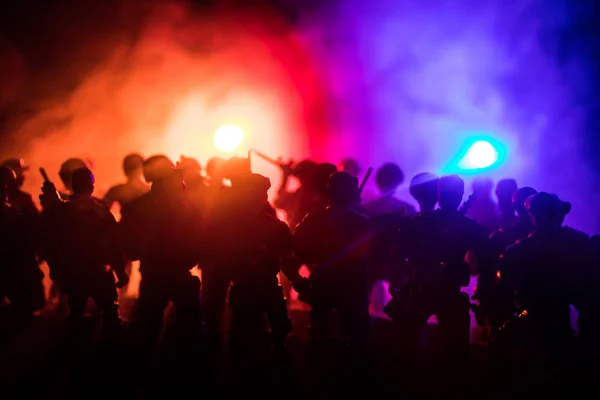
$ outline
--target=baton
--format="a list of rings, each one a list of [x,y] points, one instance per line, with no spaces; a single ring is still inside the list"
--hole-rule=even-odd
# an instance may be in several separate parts
[[[373,167],[369,167],[363,179],[359,188],[359,193],[362,193],[373,171]]]
[[[46,182],[50,182],[49,178],[44,168],[40,166],[39,171],[45,183]]]
[[[250,158],[250,155],[252,152],[264,160],[270,163],[281,167],[282,163],[266,155],[265,154],[254,149],[250,149],[248,153],[248,158]]]

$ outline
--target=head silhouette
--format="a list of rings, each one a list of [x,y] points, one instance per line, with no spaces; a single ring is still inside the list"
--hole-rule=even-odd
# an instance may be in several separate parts
[[[524,187],[518,189],[513,195],[512,201],[513,201],[514,208],[519,216],[520,217],[524,217],[529,218],[529,214],[527,209],[526,204],[527,199],[531,197],[537,193],[537,191],[530,187]]]
[[[461,203],[464,195],[464,181],[457,175],[448,175],[440,178],[438,184],[438,200],[440,208],[456,210]]]
[[[538,231],[543,231],[554,230],[561,227],[564,221],[565,216],[571,211],[571,203],[561,201],[557,196],[544,192],[540,192],[531,197],[528,206],[529,212]]]
[[[91,196],[94,190],[95,179],[93,174],[91,170],[86,167],[80,168],[74,171],[72,177],[72,189],[74,194],[78,196]]]
[[[128,179],[140,179],[143,175],[143,168],[144,160],[141,154],[133,153],[128,155],[123,159],[123,163],[122,167],[125,175]]]
[[[360,204],[360,192],[358,178],[347,172],[336,172],[330,176],[328,183],[328,196],[331,206],[352,208]]]
[[[319,196],[327,197],[328,193],[328,187],[329,179],[333,174],[337,172],[337,167],[330,163],[319,163],[315,168],[313,173],[312,182],[313,187],[316,192]]]
[[[164,155],[154,155],[145,160],[143,166],[143,174],[146,181],[154,186],[154,184],[161,180],[165,178],[171,177],[175,167],[173,163],[169,158]]]
[[[224,167],[226,160],[220,157],[213,157],[208,160],[206,166],[206,173],[212,182],[217,182],[220,184],[224,178],[223,173],[224,175]]]
[[[300,183],[302,187],[307,188],[311,186],[314,173],[317,166],[317,163],[311,160],[306,159],[301,161],[293,166],[292,174],[297,178]]]
[[[17,187],[17,178],[15,172],[10,168],[6,166],[1,166],[0,177],[0,196],[3,201],[7,201],[12,187]]]
[[[230,180],[233,186],[235,186],[237,182],[245,178],[252,173],[251,170],[251,166],[249,161],[247,158],[239,157],[232,157],[225,162],[224,167],[223,173],[225,178]]]
[[[411,181],[409,190],[411,195],[419,204],[422,211],[432,211],[438,201],[438,185],[439,177],[433,174],[424,172],[426,173],[420,173],[414,176]]]
[[[73,191],[72,182],[72,177],[75,170],[82,168],[88,168],[82,159],[76,158],[71,158],[64,161],[61,165],[59,172],[59,176],[65,188],[70,191]]]
[[[264,210],[264,206],[268,201],[268,191],[271,186],[270,180],[262,175],[253,173],[251,173],[241,178],[236,184],[236,190],[241,194],[240,198],[244,200],[245,204],[249,205],[251,209],[260,210]]]
[[[478,177],[473,180],[472,185],[472,191],[477,194],[481,198],[491,198],[494,187],[494,183],[492,179],[483,177]]]
[[[23,186],[25,179],[25,172],[30,168],[24,164],[23,159],[12,158],[12,159],[5,160],[2,164],[3,167],[7,167],[11,169],[15,173],[16,179],[16,184],[17,188],[21,188]]]
[[[361,170],[360,165],[356,159],[350,158],[344,158],[340,163],[338,167],[339,170],[342,171],[347,172],[353,176],[357,176],[360,174]]]
[[[512,199],[514,194],[518,188],[516,180],[512,179],[503,179],[498,182],[496,186],[496,195],[498,199],[499,209],[505,214],[514,214],[514,207]]]
[[[405,177],[404,173],[400,167],[396,164],[392,163],[384,163],[377,171],[375,177],[375,181],[381,193],[391,193],[397,190],[397,189],[404,181]]]

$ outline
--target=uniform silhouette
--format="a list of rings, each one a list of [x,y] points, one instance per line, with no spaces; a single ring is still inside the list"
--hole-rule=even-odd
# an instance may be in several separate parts
[[[270,187],[270,181],[261,175],[251,174],[235,182],[232,188],[239,195],[223,209],[224,213],[213,219],[209,229],[213,233],[210,247],[214,256],[213,263],[220,268],[232,284],[229,296],[229,303],[232,309],[232,343],[234,347],[243,344],[248,345],[254,343],[255,334],[261,326],[262,318],[266,314],[270,324],[273,345],[280,349],[285,345],[291,326],[282,289],[278,283],[277,275],[281,268],[280,261],[292,252],[291,234],[286,224],[276,218],[267,208],[267,191]]]
[[[43,275],[39,267],[38,259],[39,240],[38,229],[40,214],[30,194],[21,190],[25,180],[25,173],[30,168],[25,165],[22,159],[8,159],[2,165],[14,171],[15,179],[8,180],[7,192],[8,200],[12,209],[18,214],[19,228],[15,233],[19,239],[20,258],[13,260],[15,269],[20,272],[23,298],[27,298],[30,303],[30,308],[39,309],[45,305],[45,296],[42,282]]]
[[[135,317],[136,333],[139,337],[138,345],[146,352],[154,346],[162,326],[162,320],[165,309],[171,300],[175,305],[182,332],[186,334],[186,338],[190,340],[201,331],[200,299],[199,295],[200,283],[197,277],[191,275],[190,270],[197,265],[202,253],[202,222],[200,210],[187,202],[181,172],[175,169],[173,164],[166,156],[159,155],[148,158],[144,163],[144,178],[152,184],[150,192],[135,200],[122,216],[121,227],[125,240],[127,256],[131,260],[139,260],[141,277],[138,302]]]
[[[351,350],[364,352],[368,342],[369,325],[368,292],[366,279],[367,257],[373,232],[369,218],[358,213],[353,209],[361,202],[357,179],[346,172],[339,172],[332,175],[329,180],[328,195],[330,206],[308,214],[297,227],[293,235],[295,252],[300,262],[306,265],[310,271],[310,280],[311,288],[309,297],[311,325],[310,330],[312,339],[318,339],[324,335],[327,322],[334,309],[340,312],[349,329]]]
[[[438,201],[438,183],[439,179],[436,175],[429,173],[421,173],[416,175],[413,178],[410,183],[409,191],[411,195],[417,202],[420,208],[420,213],[424,213],[433,212]]]
[[[563,227],[564,216],[570,211],[570,204],[561,201],[555,196],[542,192],[533,196],[529,202],[529,211],[533,219],[535,228],[533,233],[528,237],[520,240],[505,251],[500,264],[501,284],[507,293],[514,293],[513,301],[521,318],[516,319],[510,327],[514,330],[513,335],[512,348],[508,347],[503,351],[513,356],[518,355],[518,363],[530,373],[529,379],[533,382],[555,383],[563,379],[570,368],[574,346],[574,332],[571,326],[569,306],[584,307],[595,294],[589,291],[594,288],[596,278],[591,265],[591,254],[587,234]],[[500,339],[509,332],[509,327],[499,330]]]
[[[404,340],[410,352],[414,352],[421,333],[431,315],[436,315],[443,334],[446,355],[449,359],[464,360],[468,353],[469,345],[470,321],[469,311],[470,305],[468,296],[460,291],[470,283],[470,266],[464,262],[467,251],[474,249],[478,255],[484,253],[486,237],[485,231],[472,220],[465,217],[457,211],[464,194],[464,182],[457,176],[440,177],[438,188],[440,209],[433,212],[416,215],[404,223],[399,233],[397,247],[397,266],[392,275],[391,290],[393,297],[385,309],[389,316],[399,322]]]
[[[119,184],[114,186],[109,189],[104,198],[104,201],[110,209],[114,203],[118,203],[121,209],[134,200],[145,194],[149,191],[149,187],[143,180],[143,157],[138,154],[129,154],[124,158],[122,168],[127,180],[125,183]]]
[[[525,205],[526,199],[538,192],[533,188],[525,187],[517,190],[512,196],[513,207],[518,215],[511,225],[506,225],[490,235],[488,250],[488,258],[480,263],[478,280],[473,299],[479,303],[473,307],[478,324],[484,326],[490,322],[492,330],[496,330],[514,310],[510,307],[497,309],[491,308],[494,304],[498,305],[498,302],[494,301],[500,258],[506,249],[520,239],[526,238],[534,228],[528,211]],[[506,211],[509,206],[505,206]]]
[[[13,310],[21,317],[30,317],[34,311],[44,306],[44,294],[41,280],[42,276],[38,266],[32,233],[31,218],[21,208],[12,206],[10,198],[11,189],[17,185],[16,176],[13,170],[6,167],[0,167],[0,194],[3,200],[1,204],[2,208],[0,218],[0,232],[2,239],[2,244],[0,248],[0,300],[6,297],[10,302]]]
[[[500,212],[500,229],[513,226],[515,222],[515,208],[513,202],[513,196],[518,189],[517,182],[513,179],[503,179],[497,183],[495,193],[498,200],[498,204]]]
[[[287,168],[287,166],[283,166],[283,177],[281,185],[274,202],[274,206],[285,211],[288,224],[292,229],[303,219],[310,210],[313,199],[317,196],[314,184],[313,177],[317,164],[310,160],[303,160],[293,167]],[[287,186],[290,176],[296,177],[300,184],[300,188],[293,192],[287,192]]]
[[[391,163],[386,163],[377,170],[375,180],[381,195],[379,198],[364,205],[364,208],[367,214],[373,217],[381,215],[403,214],[408,216],[416,214],[416,210],[409,204],[395,197],[396,191],[404,181],[404,174],[398,165]]]
[[[486,178],[475,178],[472,184],[474,199],[467,212],[466,216],[473,219],[490,233],[492,233],[500,227],[500,216],[495,202],[492,196],[494,185],[493,180]]]
[[[124,270],[125,260],[120,241],[117,224],[106,204],[92,197],[94,186],[94,176],[88,168],[81,168],[74,171],[71,178],[73,194],[68,201],[57,203],[54,209],[46,211],[55,213],[54,224],[50,228],[55,239],[52,244],[55,263],[50,263],[53,279],[59,283],[62,292],[68,296],[71,321],[76,322],[83,318],[88,298],[92,298],[102,313],[104,330],[109,334],[120,328],[116,287],[125,285],[128,280]],[[44,192],[50,194],[52,183],[46,182]],[[119,282],[115,283],[113,272],[117,275]]]

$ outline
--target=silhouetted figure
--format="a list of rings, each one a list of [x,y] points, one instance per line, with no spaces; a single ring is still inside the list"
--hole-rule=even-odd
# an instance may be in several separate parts
[[[362,172],[361,169],[360,165],[356,159],[350,158],[344,158],[340,163],[338,166],[338,170],[340,171],[347,172],[351,175],[357,177]]]
[[[270,325],[272,343],[279,352],[284,349],[291,326],[282,289],[278,282],[277,276],[280,271],[280,263],[283,257],[288,257],[292,251],[291,233],[287,225],[267,211],[267,192],[270,187],[270,181],[261,175],[252,174],[237,180],[232,187],[238,196],[235,203],[231,203],[223,209],[224,213],[215,217],[208,229],[212,234],[210,248],[214,258],[211,262],[220,268],[231,282],[229,301],[232,311],[231,339],[234,351],[248,352],[257,342],[256,335],[262,332],[263,316],[267,316]]]
[[[19,230],[18,235],[19,241],[20,257],[14,260],[17,264],[13,266],[18,270],[23,281],[21,283],[24,298],[29,299],[31,307],[37,310],[43,307],[45,303],[45,296],[43,284],[43,274],[39,268],[38,255],[39,240],[38,233],[38,228],[40,213],[33,201],[32,196],[22,190],[25,179],[25,172],[30,168],[20,159],[9,159],[4,162],[3,166],[9,168],[14,172],[16,179],[9,180],[7,188],[8,192],[8,200],[13,210],[17,212],[19,216]]]
[[[207,161],[205,183],[207,189],[202,208],[203,212],[207,215],[209,215],[217,204],[217,200],[223,187],[224,181],[224,169],[226,161],[225,159],[218,157],[213,157]]]
[[[436,175],[429,173],[419,173],[413,177],[410,183],[409,191],[411,195],[417,202],[420,208],[420,213],[426,213],[433,212],[438,201],[438,183],[439,179]]]
[[[334,309],[340,313],[348,326],[351,349],[363,355],[366,349],[369,333],[368,290],[366,280],[367,257],[373,232],[371,224],[368,218],[353,210],[360,202],[358,179],[345,172],[338,172],[330,176],[328,188],[329,207],[308,214],[297,227],[293,236],[295,253],[301,263],[305,264],[310,271],[311,290],[308,299],[311,306],[311,320],[310,333],[313,344],[325,335],[327,323]]]
[[[517,182],[513,179],[504,179],[497,182],[495,194],[498,200],[498,204],[501,215],[500,222],[500,229],[513,226],[515,222],[515,210],[513,202],[513,196],[518,189]]]
[[[72,184],[72,176],[75,170],[87,167],[83,160],[76,158],[70,158],[61,164],[58,174],[63,184],[64,190],[56,192],[55,185],[43,185],[48,188],[48,193],[40,197],[43,209],[46,203],[53,203],[56,201],[54,193],[58,193],[60,201],[68,201],[73,193]],[[64,300],[60,295],[60,287],[56,281],[52,277],[52,270],[58,270],[58,268],[54,268],[50,266],[50,262],[47,257],[43,257],[49,265],[52,282],[49,295],[50,299],[53,303],[57,303],[58,307],[62,309],[66,307]],[[56,221],[49,221],[54,218],[46,212],[47,215],[42,215],[43,225],[50,226],[56,224]],[[57,238],[47,238],[43,239],[48,243],[53,241]],[[43,229],[47,232],[51,232],[51,230]],[[45,244],[44,247],[49,248]]]
[[[61,164],[59,171],[59,176],[64,187],[64,190],[59,192],[61,199],[68,200],[73,193],[72,182],[72,177],[75,170],[82,168],[86,168],[87,166],[84,161],[78,158],[70,158]]]
[[[318,163],[314,170],[312,177],[312,185],[315,191],[315,196],[308,204],[307,213],[305,216],[309,213],[325,209],[329,206],[329,200],[328,186],[330,177],[337,172],[337,167],[330,163]]]
[[[104,198],[104,201],[110,209],[114,202],[118,203],[121,209],[134,200],[140,197],[148,192],[150,188],[143,180],[143,157],[138,154],[129,154],[124,158],[122,168],[127,180],[127,182],[113,186],[109,189]]]
[[[69,319],[76,323],[83,319],[88,298],[92,298],[102,314],[104,331],[110,334],[118,332],[120,325],[116,288],[127,284],[128,278],[124,270],[125,261],[118,232],[118,225],[106,204],[92,197],[94,186],[94,176],[88,168],[79,168],[72,175],[72,186],[73,194],[68,201],[57,203],[53,212],[58,214],[51,232],[59,239],[54,242],[54,252],[59,262],[50,264],[53,277],[59,284],[63,293],[67,295],[70,309]],[[46,182],[43,195],[52,195],[51,183]],[[115,284],[113,270],[120,281]]]
[[[29,170],[29,167],[25,165],[22,159],[9,159],[3,162],[2,166],[10,168],[16,174],[16,179],[9,188],[9,195],[11,199],[11,204],[18,209],[25,215],[33,216],[34,220],[39,215],[39,211],[36,206],[30,194],[23,191],[22,187],[25,181],[25,172]]]
[[[201,174],[202,168],[200,164],[196,159],[183,156],[181,156],[177,166],[181,170],[185,186],[186,196],[189,198],[190,202],[200,208],[204,208],[206,201],[206,197],[208,192],[206,183],[204,178]]]
[[[514,357],[512,366],[522,367],[530,384],[565,382],[567,372],[572,366],[575,336],[570,321],[570,306],[583,307],[594,294],[589,291],[598,287],[589,280],[594,277],[588,238],[586,234],[562,226],[565,216],[570,210],[570,205],[547,193],[538,193],[530,199],[529,208],[535,227],[534,232],[528,237],[520,240],[504,252],[500,265],[501,286],[504,292],[513,295],[508,301],[516,304],[518,317],[498,331],[495,344],[502,347],[493,352],[494,356]]]
[[[513,203],[513,208],[517,213],[517,219],[513,220],[513,224],[504,226],[490,235],[488,250],[489,250],[489,258],[480,263],[478,270],[479,274],[477,284],[473,298],[478,303],[473,307],[478,325],[484,326],[489,323],[492,331],[497,330],[510,314],[515,312],[512,307],[496,309],[490,307],[501,304],[494,300],[495,292],[498,281],[499,262],[502,255],[507,248],[518,240],[525,238],[532,232],[534,227],[525,204],[526,199],[538,193],[533,188],[525,187],[515,191],[512,197]]]
[[[419,337],[431,315],[436,315],[444,340],[444,348],[446,357],[459,363],[465,361],[469,349],[470,317],[469,312],[470,304],[468,296],[460,288],[468,286],[470,279],[470,267],[464,260],[468,251],[473,249],[478,256],[484,252],[486,237],[485,231],[471,219],[465,217],[457,211],[464,195],[464,183],[460,177],[452,175],[440,178],[438,188],[440,209],[430,213],[423,213],[413,217],[406,221],[399,232],[397,247],[397,263],[392,275],[391,289],[392,299],[386,307],[386,311],[391,318],[398,322],[409,356],[414,355]]]
[[[474,219],[477,223],[485,228],[490,234],[500,227],[500,216],[498,212],[496,203],[492,197],[492,193],[494,188],[494,184],[492,180],[487,178],[475,178],[472,184],[472,186],[474,197],[474,201],[470,206],[466,214],[467,217]]]
[[[311,204],[316,195],[316,191],[314,184],[313,177],[317,164],[310,160],[304,160],[291,167],[282,164],[283,177],[281,185],[277,193],[277,197],[274,202],[275,207],[285,211],[288,224],[292,229],[303,219],[310,210]],[[300,188],[293,192],[288,192],[288,181],[291,176],[296,177],[300,184]]]
[[[10,188],[16,186],[16,176],[13,170],[6,167],[0,167],[0,195],[3,200],[1,204],[0,227],[2,242],[0,249],[0,302],[5,296],[10,301],[12,310],[20,317],[26,318],[31,317],[33,312],[41,308],[44,304],[44,294],[41,280],[42,276],[37,263],[35,248],[33,244],[30,222],[27,215],[23,214],[23,210],[13,206],[10,202]]]
[[[393,163],[386,163],[378,169],[375,177],[375,181],[380,192],[381,197],[364,205],[367,214],[374,217],[376,216],[403,213],[407,216],[416,214],[414,207],[396,197],[396,192],[405,179],[404,173],[399,166]]]
[[[138,302],[134,320],[138,337],[137,345],[145,352],[150,351],[156,343],[162,324],[164,311],[170,301],[175,304],[183,338],[182,342],[186,344],[193,343],[201,332],[200,299],[199,295],[200,285],[198,278],[190,274],[190,270],[196,266],[202,254],[202,223],[200,211],[186,201],[181,171],[175,170],[173,164],[166,156],[156,155],[144,161],[144,178],[152,184],[150,192],[135,200],[122,216],[121,225],[125,238],[132,238],[125,242],[129,260],[139,260],[141,277]]]

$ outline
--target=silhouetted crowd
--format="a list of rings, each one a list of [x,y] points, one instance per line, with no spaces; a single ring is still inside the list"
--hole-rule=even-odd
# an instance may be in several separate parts
[[[20,159],[7,160],[2,166],[0,188],[3,199],[1,222],[0,297],[21,321],[30,320],[46,305],[40,263],[47,263],[53,287],[50,296],[68,298],[69,324],[75,329],[85,319],[86,305],[91,298],[102,317],[103,333],[107,341],[120,341],[124,334],[118,303],[118,289],[128,286],[131,263],[139,260],[141,279],[135,313],[130,323],[131,347],[141,362],[149,362],[159,339],[166,307],[171,302],[175,305],[182,343],[200,343],[209,351],[219,351],[225,314],[231,317],[228,345],[239,356],[237,361],[252,369],[250,353],[265,331],[265,319],[274,356],[285,359],[291,324],[288,299],[293,288],[301,301],[310,306],[309,351],[318,354],[328,342],[333,314],[340,315],[349,358],[358,370],[368,365],[370,345],[370,294],[377,281],[388,281],[391,298],[383,310],[393,320],[406,365],[414,362],[419,339],[431,315],[437,318],[443,350],[439,364],[450,369],[463,367],[469,360],[471,311],[488,336],[487,359],[496,373],[510,375],[523,370],[532,383],[560,384],[597,370],[599,355],[600,238],[563,226],[571,205],[550,194],[519,186],[512,178],[495,183],[477,178],[472,193],[464,203],[465,183],[458,175],[442,176],[422,172],[410,180],[410,192],[420,210],[399,199],[396,192],[405,179],[402,169],[394,163],[383,164],[373,176],[381,195],[372,201],[362,202],[362,172],[356,160],[347,159],[337,165],[309,160],[280,165],[284,177],[272,204],[268,202],[269,179],[252,171],[248,158],[210,159],[203,170],[198,160],[183,157],[176,163],[161,154],[147,158],[134,154],[125,157],[122,167],[128,181],[110,188],[103,200],[94,197],[94,175],[81,159],[68,159],[58,171],[63,187],[61,191],[46,177],[40,194],[41,212],[30,195],[22,191],[26,168]],[[463,290],[474,276],[479,277],[472,299]],[[110,209],[116,202],[121,210],[118,223]],[[576,329],[571,324],[572,307],[579,313]],[[289,191],[290,178],[297,180],[300,189]],[[197,266],[201,271],[202,281],[190,272]],[[277,209],[285,213],[286,223],[278,219]]]

